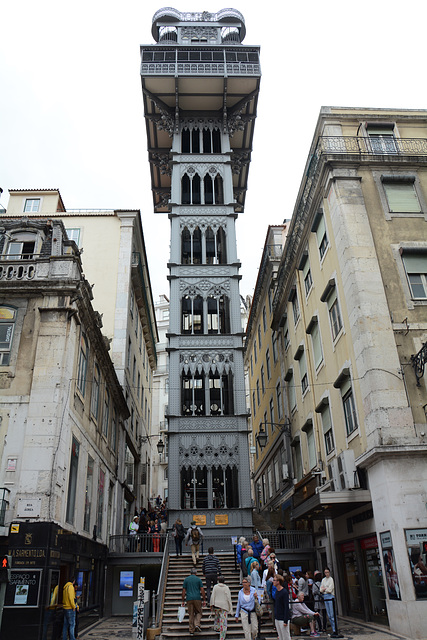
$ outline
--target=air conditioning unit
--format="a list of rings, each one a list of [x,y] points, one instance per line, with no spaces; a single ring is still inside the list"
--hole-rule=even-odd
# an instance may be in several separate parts
[[[344,450],[338,457],[331,460],[328,466],[328,474],[331,481],[331,489],[335,491],[342,491],[356,488],[359,486],[357,472],[355,461],[354,450]]]

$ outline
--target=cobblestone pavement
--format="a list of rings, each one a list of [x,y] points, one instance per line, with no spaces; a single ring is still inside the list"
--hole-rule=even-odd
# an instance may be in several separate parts
[[[79,639],[84,640],[116,640],[114,639],[136,640],[136,633],[132,633],[131,624],[131,618],[128,616],[119,616],[105,619],[80,633]],[[391,633],[387,628],[382,628],[381,626],[368,623],[362,623],[353,619],[341,618],[339,628],[340,632],[346,640],[408,640],[408,638]],[[306,635],[292,637],[299,640],[308,636]],[[328,635],[322,634],[321,638],[328,639]]]

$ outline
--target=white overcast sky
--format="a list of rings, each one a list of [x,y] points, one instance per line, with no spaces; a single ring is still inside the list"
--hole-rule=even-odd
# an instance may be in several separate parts
[[[0,17],[0,185],[4,190],[0,203],[7,207],[9,188],[59,188],[67,208],[129,208],[141,210],[154,298],[168,291],[166,263],[169,257],[169,221],[166,215],[153,213],[139,68],[139,44],[152,44],[151,23],[154,12],[165,5],[134,0],[113,1],[5,0]],[[172,6],[181,11],[215,11],[231,5],[244,14],[247,33],[244,44],[261,46],[262,80],[245,212],[237,220],[238,254],[242,264],[241,294],[252,294],[268,224],[279,224],[291,215],[321,105],[372,107],[427,108],[427,97],[425,36],[427,1],[413,0],[405,6],[380,0],[361,0],[355,4],[335,0],[294,2],[271,0],[208,4],[185,0]]]

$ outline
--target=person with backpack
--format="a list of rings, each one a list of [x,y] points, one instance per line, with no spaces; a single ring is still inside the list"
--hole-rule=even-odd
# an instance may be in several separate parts
[[[199,547],[203,537],[202,531],[197,526],[195,521],[193,520],[190,527],[187,532],[185,540],[186,546],[188,546],[188,542],[191,541],[191,550],[193,565],[196,566],[199,558]]]

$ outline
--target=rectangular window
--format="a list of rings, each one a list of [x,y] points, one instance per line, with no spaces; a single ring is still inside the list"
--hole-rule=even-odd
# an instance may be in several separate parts
[[[257,404],[259,407],[260,403],[260,391],[259,378],[256,383],[257,400]]]
[[[85,532],[90,532],[90,522],[92,498],[93,482],[93,478],[94,462],[90,455],[88,455],[87,472],[86,484],[85,497],[85,502],[84,521],[83,528]]]
[[[265,394],[265,378],[264,371],[264,367],[262,364],[261,369],[261,383],[262,393]]]
[[[314,226],[312,227],[312,231],[316,232],[317,243],[321,261],[325,254],[329,244],[328,239],[326,228],[325,221],[323,213],[319,213],[316,218]]]
[[[334,342],[341,330],[343,325],[338,301],[336,287],[334,283],[333,286],[328,287],[326,291],[322,294],[321,299],[322,301],[327,303],[331,329],[332,337]]]
[[[299,360],[299,365],[301,384],[302,389],[301,387],[302,394],[304,394],[308,387],[308,378],[306,358],[305,353],[305,349],[301,354]]]
[[[322,426],[324,437],[326,454],[328,455],[335,449],[332,427],[332,423],[330,409],[328,404],[321,412]]]
[[[39,212],[40,208],[40,198],[35,198],[33,199],[26,199],[25,201],[24,212]]]
[[[290,344],[290,340],[289,327],[287,319],[286,320],[283,329],[284,340],[284,344],[285,350],[287,350]]]
[[[412,298],[417,299],[427,299],[427,251],[423,252],[408,252],[403,253],[402,257],[411,293]]]
[[[274,401],[272,396],[270,399],[269,405],[270,419],[270,423],[273,425],[275,422],[274,405]],[[273,426],[272,429],[273,431]]]
[[[357,430],[358,426],[356,410],[354,399],[353,392],[350,379],[347,379],[341,388],[342,401],[345,419],[346,431],[347,436],[351,435],[353,432]]]
[[[303,476],[303,470],[301,450],[299,440],[293,446],[293,457],[294,463],[295,477],[297,481],[301,480]]]
[[[99,473],[98,492],[97,520],[97,536],[102,537],[103,516],[104,502],[105,473],[105,472],[100,469]]]
[[[254,358],[256,364],[257,362],[257,343],[255,339],[254,341]]]
[[[311,337],[313,352],[314,363],[316,369],[319,367],[323,360],[323,353],[320,332],[319,324],[316,317],[315,321],[311,322],[310,326],[307,330]]]
[[[305,259],[305,263],[303,268],[303,272],[304,286],[306,297],[308,297],[308,295],[312,287],[313,282],[311,273],[310,264],[308,257]]]
[[[314,431],[312,422],[310,422],[304,430],[305,430],[307,442],[307,447],[309,464],[309,468],[311,469],[316,466],[316,453],[315,442]]]
[[[278,417],[279,421],[281,419],[283,414],[282,400],[282,396],[281,385],[279,381],[276,386],[276,396],[278,413]]]
[[[255,395],[255,391],[253,391],[252,394],[253,413],[253,416],[255,416],[256,412],[256,404]]]
[[[80,228],[65,228],[69,240],[75,242],[78,247],[79,247],[80,235]]]
[[[73,436],[72,440],[72,444],[70,462],[69,480],[67,501],[66,520],[69,524],[74,524],[75,507],[76,499],[77,478],[78,470],[79,448],[79,443]]]
[[[263,328],[265,334],[267,329],[267,324],[266,309],[264,305],[262,313],[263,324]]]
[[[113,410],[112,424],[111,433],[111,446],[114,452],[115,450],[116,452],[117,438],[117,413],[115,407]]]
[[[389,125],[379,126],[371,125],[368,124],[367,132],[368,131],[369,140],[372,153],[381,154],[393,154],[397,153],[396,141],[394,134],[394,124],[390,123]]]
[[[6,307],[0,306],[0,365],[8,365],[10,361],[10,352],[12,347],[12,343],[16,316],[16,310],[10,307]]]
[[[253,357],[251,354],[250,361],[250,367],[251,375],[252,377],[254,372],[253,367]]]
[[[273,358],[275,365],[277,362],[278,357],[277,342],[277,333],[274,331],[272,335],[272,342]]]
[[[261,335],[261,327],[262,326],[258,325],[258,338],[259,348],[261,349],[262,344]]]
[[[389,182],[383,181],[383,186],[389,207],[389,211],[392,213],[421,213],[421,208],[417,193],[416,193],[414,181],[405,181],[399,182],[395,180]]]
[[[271,369],[270,356],[269,349],[267,349],[266,354],[266,363],[267,379],[270,380],[271,376]]]
[[[300,317],[300,309],[298,300],[298,296],[295,290],[295,294],[293,297],[291,302],[292,306],[293,316],[295,326],[296,326]]]
[[[295,410],[296,406],[296,391],[294,377],[292,372],[288,377],[287,380],[287,386],[288,396],[289,406],[292,413]]]
[[[99,405],[100,381],[100,371],[99,367],[95,362],[94,370],[92,386],[91,405],[91,414],[97,421],[98,417]]]
[[[108,390],[109,389],[105,389],[104,399],[104,403],[102,419],[102,431],[105,437],[108,438],[109,421],[110,405],[110,394]]]

